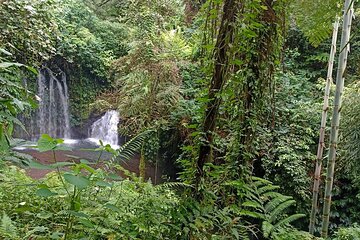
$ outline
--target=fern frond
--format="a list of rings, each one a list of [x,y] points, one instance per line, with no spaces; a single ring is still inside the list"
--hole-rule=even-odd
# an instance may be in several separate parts
[[[332,24],[336,15],[341,15],[341,5],[338,0],[318,1],[314,5],[314,1],[310,0],[304,0],[302,1],[294,1],[290,6],[294,15],[296,23],[300,28],[304,34],[314,46],[318,46],[322,42],[329,37],[332,31]]]
[[[195,188],[191,185],[180,182],[166,182],[168,183],[159,184],[161,185],[156,185],[155,188],[157,191],[162,191],[168,189],[183,187],[184,188]]]
[[[258,194],[257,189],[246,183],[242,181],[234,180],[236,181],[229,181],[224,183],[223,185],[232,187],[238,190],[238,194],[240,195],[241,194],[245,195],[247,199],[252,200],[257,200],[258,198]]]
[[[274,185],[269,185],[265,186],[258,188],[258,193],[260,196],[267,192],[273,191],[278,189],[281,187]]]
[[[267,212],[271,212],[281,204],[286,201],[292,199],[292,197],[281,195],[277,197],[268,202],[265,206],[266,213]]]
[[[264,212],[264,209],[261,203],[256,201],[246,201],[243,203],[242,204],[243,207],[248,207],[256,209]]]
[[[294,214],[280,221],[276,224],[274,226],[274,230],[278,230],[280,228],[290,224],[291,223],[297,220],[306,216],[305,214]]]
[[[281,193],[270,191],[271,192],[267,192],[263,194],[262,193],[262,198],[267,199],[272,199],[283,196]]]
[[[273,231],[274,227],[270,222],[266,221],[265,220],[262,224],[262,231],[265,238],[268,238]]]
[[[237,213],[241,216],[244,216],[253,218],[258,219],[265,219],[265,215],[261,213],[247,210],[244,209],[239,212]]]
[[[285,209],[286,209],[292,205],[293,205],[297,202],[294,200],[287,200],[276,207],[270,214],[270,222],[274,223],[276,220],[277,219],[283,214]]]
[[[15,224],[6,213],[3,213],[3,215],[1,219],[0,232],[0,237],[6,237],[3,239],[10,239],[12,240],[19,239],[17,232],[17,228],[16,228]]]
[[[272,185],[272,182],[265,179],[253,176],[251,177],[253,178],[251,178],[254,183],[256,184],[271,185]]]
[[[138,152],[140,151],[142,145],[145,138],[148,134],[151,131],[145,131],[137,135],[130,140],[119,148],[120,149],[117,149],[115,154],[114,155],[110,160],[112,162],[117,161],[115,160],[120,160],[124,161],[129,160]]]

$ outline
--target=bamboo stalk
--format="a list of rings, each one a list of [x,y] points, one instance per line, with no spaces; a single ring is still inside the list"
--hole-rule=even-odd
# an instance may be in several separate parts
[[[320,182],[322,165],[323,152],[325,145],[324,139],[325,137],[326,126],[328,109],[329,109],[329,100],[330,90],[331,84],[333,80],[332,75],[334,62],[336,51],[337,38],[339,25],[339,19],[337,16],[334,24],[333,29],[332,42],[331,47],[328,64],[328,68],[326,82],[324,97],[323,108],[319,136],[319,140],[317,154],[316,164],[314,176],[313,192],[312,203],[312,207],[310,216],[309,231],[312,234],[314,234],[315,228],[315,224],[316,214],[318,210],[317,206],[318,204],[318,198]]]
[[[344,8],[344,12],[341,42],[340,48],[341,50],[339,57],[338,70],[337,68],[336,86],[332,119],[331,125],[330,142],[330,146],[328,158],[325,191],[324,203],[323,210],[323,216],[321,236],[326,239],[328,235],[329,218],[330,214],[331,200],[331,196],[333,184],[334,174],[336,155],[336,151],[338,139],[338,135],[340,119],[340,115],[342,103],[342,96],[344,84],[344,76],[346,68],[347,62],[347,58],[350,48],[350,43],[349,45],[351,26],[353,14],[353,0],[345,0]]]

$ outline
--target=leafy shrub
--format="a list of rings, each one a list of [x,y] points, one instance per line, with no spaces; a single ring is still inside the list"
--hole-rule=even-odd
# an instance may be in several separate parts
[[[4,154],[4,153],[8,154],[9,147],[10,141],[12,137],[13,130],[16,124],[24,129],[26,129],[16,115],[30,108],[35,106],[31,93],[24,87],[22,85],[20,80],[24,75],[19,68],[21,67],[25,67],[35,73],[37,71],[32,68],[19,63],[13,62],[8,62],[8,59],[12,57],[12,54],[4,49],[0,48],[0,103],[1,101],[0,110],[0,153]]]
[[[274,238],[276,240],[319,240],[322,238],[317,238],[307,232],[301,231],[294,229],[281,229],[276,235]]]
[[[0,3],[0,28],[3,32],[0,36],[0,44],[11,51],[14,55],[14,60],[15,60],[24,64],[38,64],[51,58],[56,52],[55,46],[56,36],[58,29],[57,21],[55,19],[55,13],[54,9],[56,9],[55,1],[49,0],[7,0]]]
[[[336,234],[334,240],[355,240],[360,239],[360,229],[356,224],[355,226],[347,228],[340,228]]]
[[[2,213],[0,231],[0,236],[9,239],[35,238],[40,239],[181,239],[248,239],[252,230],[246,218],[254,218],[261,220],[265,235],[274,237],[279,230],[286,228],[288,224],[303,215],[287,215],[284,210],[295,202],[290,198],[274,192],[275,187],[268,181],[256,178],[251,189],[247,184],[239,185],[236,181],[225,185],[236,187],[247,200],[241,205],[232,204],[226,207],[215,204],[211,196],[207,201],[199,202],[185,194],[182,198],[171,189],[175,187],[190,187],[181,183],[171,183],[155,186],[148,182],[144,182],[139,178],[123,169],[116,161],[120,159],[128,160],[140,148],[145,136],[139,135],[115,151],[108,145],[99,147],[96,151],[113,153],[114,157],[106,163],[106,171],[100,168],[100,158],[95,164],[82,159],[78,162],[57,162],[54,153],[54,163],[46,166],[28,159],[27,164],[32,168],[53,170],[44,179],[34,180],[28,177],[24,171],[14,166],[2,165],[0,172],[0,209]],[[62,145],[63,139],[54,139],[44,134],[38,142],[38,150],[43,152],[47,151],[68,150]],[[124,180],[116,174],[115,169],[122,171],[129,179]]]

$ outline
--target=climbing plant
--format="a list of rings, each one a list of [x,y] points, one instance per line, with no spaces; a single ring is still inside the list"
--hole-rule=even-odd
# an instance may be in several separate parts
[[[35,64],[39,66],[43,62],[50,59],[56,52],[56,42],[58,34],[58,25],[55,16],[56,11],[58,7],[53,0],[48,0],[44,1],[40,0],[18,0],[12,1],[0,1],[0,28],[2,32],[0,39],[0,45],[6,48],[13,56],[9,58],[21,63],[31,65]]]

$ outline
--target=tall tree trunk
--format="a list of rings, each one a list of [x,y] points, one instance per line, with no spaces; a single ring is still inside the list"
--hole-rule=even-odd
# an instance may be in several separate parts
[[[323,218],[321,235],[323,238],[327,238],[328,232],[329,220],[331,201],[331,195],[333,184],[334,173],[338,135],[340,119],[341,103],[342,94],[344,85],[344,76],[347,63],[347,58],[350,47],[349,43],[350,35],[351,25],[353,14],[353,0],[345,0],[344,9],[343,25],[341,43],[340,48],[339,63],[337,73],[336,84],[336,88],[334,102],[334,106],[331,125],[330,142],[330,148],[328,157],[327,170],[324,201],[323,212]]]
[[[246,169],[253,168],[255,156],[254,141],[256,138],[256,129],[259,122],[264,121],[263,117],[264,103],[269,99],[265,100],[268,96],[267,94],[272,95],[274,80],[273,75],[275,67],[274,63],[277,57],[276,52],[277,47],[275,43],[278,37],[278,24],[279,18],[274,7],[276,1],[272,0],[262,0],[262,5],[267,7],[263,9],[259,15],[257,21],[264,26],[258,29],[256,38],[254,38],[252,47],[249,46],[252,50],[244,56],[245,61],[247,61],[247,68],[252,72],[245,78],[242,89],[242,93],[243,95],[241,100],[242,104],[241,108],[243,112],[240,117],[241,126],[240,133],[241,152],[239,158],[240,171],[245,165]]]
[[[315,170],[314,177],[313,192],[312,203],[312,207],[310,217],[309,232],[314,235],[316,214],[317,212],[319,188],[321,175],[322,164],[323,152],[325,144],[324,140],[325,136],[328,108],[329,110],[329,103],[330,87],[333,80],[332,76],[334,60],[336,52],[337,37],[339,24],[339,19],[337,16],[334,24],[332,40],[331,48],[328,65],[328,69],[325,90],[322,115],[321,122],[317,155],[316,165]]]
[[[200,147],[197,163],[197,173],[196,180],[197,185],[203,175],[203,168],[205,163],[211,161],[212,157],[212,151],[213,135],[216,125],[216,121],[221,101],[221,96],[219,96],[226,80],[226,77],[229,66],[229,56],[227,55],[233,42],[233,37],[236,18],[240,3],[240,0],[225,0],[223,7],[221,24],[219,30],[214,52],[214,70],[211,81],[208,96],[209,101],[206,108],[203,129],[206,138]]]

